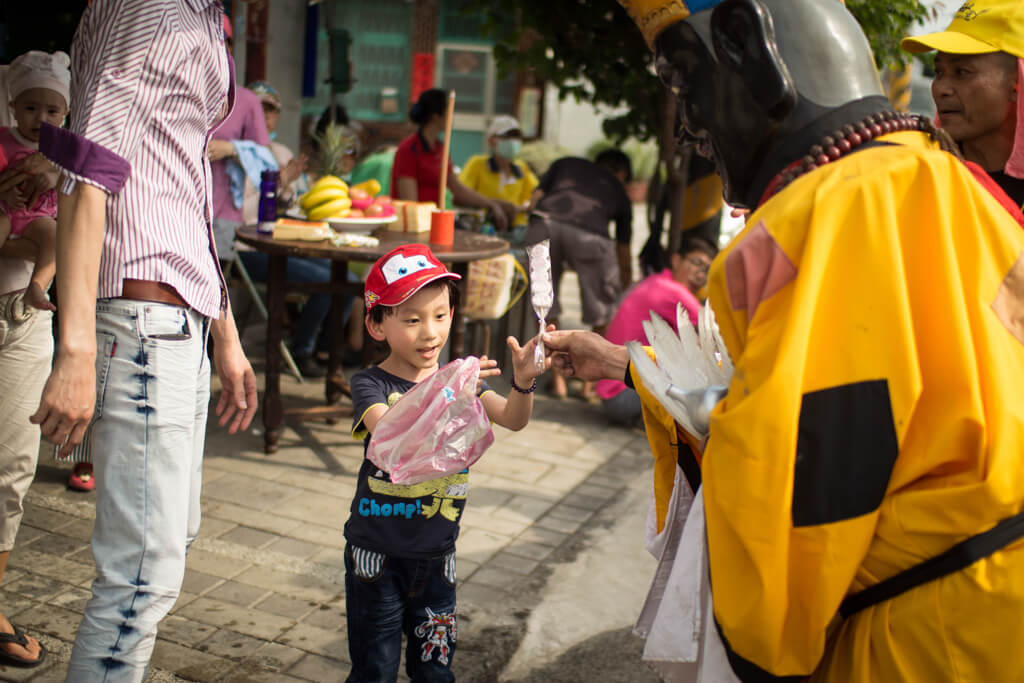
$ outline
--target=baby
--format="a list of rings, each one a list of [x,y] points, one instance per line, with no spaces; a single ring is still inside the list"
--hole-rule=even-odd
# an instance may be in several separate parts
[[[8,88],[16,126],[0,129],[0,170],[20,162],[26,157],[37,153],[41,124],[45,122],[60,127],[68,113],[70,76],[68,55],[62,52],[50,54],[39,51],[30,51],[16,58],[8,68]],[[32,181],[26,181],[20,185],[0,194],[0,244],[12,238],[25,239],[35,247],[36,255],[31,281],[24,295],[26,304],[45,310],[55,310],[45,294],[56,272],[55,254],[57,198],[55,189],[49,189],[37,197]]]

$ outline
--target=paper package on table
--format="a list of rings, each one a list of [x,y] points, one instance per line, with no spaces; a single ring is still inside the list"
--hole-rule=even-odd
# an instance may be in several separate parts
[[[369,444],[366,457],[382,470],[389,473],[393,483],[406,485],[418,483],[460,472],[476,462],[495,440],[490,423],[476,390],[480,367],[479,358],[469,357],[450,362],[402,396],[384,415],[378,423]]]
[[[388,224],[388,230],[399,232],[429,232],[431,225],[431,215],[438,206],[433,202],[419,202],[397,199],[392,201],[397,218],[394,222]]]

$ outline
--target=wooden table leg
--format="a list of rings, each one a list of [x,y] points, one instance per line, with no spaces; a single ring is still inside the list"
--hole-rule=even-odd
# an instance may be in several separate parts
[[[468,263],[454,263],[451,270],[463,277],[458,283],[460,290],[460,304],[455,307],[451,336],[451,359],[462,358],[465,354],[466,318],[463,314],[463,308],[461,301],[465,301],[467,292],[468,268]]]
[[[341,290],[348,283],[348,269],[347,262],[334,260],[331,266],[331,290],[332,301],[328,323],[331,329],[328,368],[325,385],[326,401],[328,405],[334,405],[340,402],[343,395],[350,395],[350,389],[343,372],[343,357],[346,346],[344,311],[344,301],[347,294]]]
[[[281,323],[283,319],[287,269],[287,257],[282,255],[268,255],[267,305],[268,313],[266,343],[265,389],[263,403],[263,420],[265,432],[265,454],[276,453],[281,433],[283,416],[280,389],[280,373],[281,359],[280,344],[282,337]]]

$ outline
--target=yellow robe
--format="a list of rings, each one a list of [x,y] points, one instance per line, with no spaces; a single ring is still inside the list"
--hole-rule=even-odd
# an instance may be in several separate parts
[[[715,618],[744,680],[770,680],[788,676],[857,683],[900,681],[1024,681],[1024,658],[1017,652],[1024,627],[1024,542],[1019,541],[961,571],[922,586],[842,620],[835,615],[843,598],[931,557],[1021,511],[1024,494],[1024,231],[957,160],[935,149],[922,133],[897,133],[884,138],[899,145],[867,148],[797,179],[749,217],[747,227],[714,262],[708,294],[736,369],[727,396],[714,411],[702,467]],[[652,440],[664,440],[665,428],[652,419]]]

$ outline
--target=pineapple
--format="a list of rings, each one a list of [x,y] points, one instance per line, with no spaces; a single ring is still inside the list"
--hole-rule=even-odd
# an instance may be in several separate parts
[[[323,135],[313,135],[317,145],[317,167],[321,175],[343,178],[350,173],[355,164],[359,145],[359,138],[352,129],[343,125],[332,123],[326,127]]]

